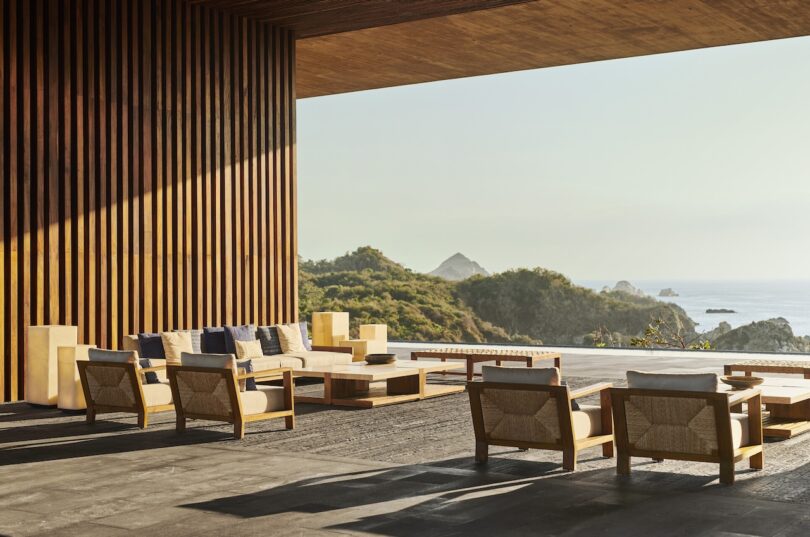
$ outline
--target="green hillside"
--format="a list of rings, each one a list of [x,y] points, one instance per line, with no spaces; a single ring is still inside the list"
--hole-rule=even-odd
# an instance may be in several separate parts
[[[679,307],[648,298],[631,296],[621,292],[599,293],[575,285],[562,275],[541,269],[521,269],[485,277],[479,275],[457,283],[414,272],[387,258],[380,251],[370,247],[364,247],[333,260],[300,261],[300,315],[309,320],[313,311],[349,311],[355,333],[358,325],[366,323],[386,323],[391,340],[477,343],[494,342],[567,344],[593,343],[590,335],[596,328],[603,328],[612,333],[615,342],[628,343],[630,337],[641,334],[653,317],[664,317],[681,324],[685,334],[694,334],[694,324]]]

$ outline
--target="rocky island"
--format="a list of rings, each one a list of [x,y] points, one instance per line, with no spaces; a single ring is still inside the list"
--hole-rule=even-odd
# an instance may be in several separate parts
[[[710,309],[706,309],[705,313],[710,314],[731,314],[736,313],[736,311],[731,309],[721,308],[708,308]]]
[[[666,288],[661,290],[658,294],[659,297],[678,297],[679,295],[678,293],[671,288]]]

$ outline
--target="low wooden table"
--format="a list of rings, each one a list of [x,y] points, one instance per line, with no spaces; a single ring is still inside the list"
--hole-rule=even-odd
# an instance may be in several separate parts
[[[747,376],[752,376],[754,372],[771,373],[794,374],[801,374],[806,379],[810,379],[810,361],[772,360],[751,360],[724,365],[724,375],[732,375],[734,371],[742,372]]]
[[[449,359],[457,359],[466,361],[466,376],[468,381],[472,380],[474,376],[481,376],[474,372],[475,363],[495,361],[496,365],[501,365],[501,361],[516,361],[525,362],[527,367],[533,367],[536,362],[543,360],[553,360],[555,366],[562,372],[561,363],[561,354],[554,352],[542,352],[499,349],[469,349],[450,348],[421,351],[415,351],[411,353],[411,360],[417,360],[421,358],[438,358],[443,362]],[[446,371],[445,374],[465,374],[453,371]]]
[[[756,387],[761,391],[762,401],[765,405],[768,415],[763,415],[763,432],[765,436],[785,438],[789,438],[810,430],[810,380],[801,379],[766,377],[763,383]],[[730,387],[721,383],[721,389],[731,391]]]
[[[427,373],[463,368],[465,364],[457,363],[442,363],[422,361],[398,361],[392,364],[372,365],[358,362],[350,364],[295,369],[293,374],[297,377],[323,378],[324,384],[323,396],[296,396],[296,402],[359,407],[372,407],[407,402],[463,392],[466,386],[454,385],[426,384]]]

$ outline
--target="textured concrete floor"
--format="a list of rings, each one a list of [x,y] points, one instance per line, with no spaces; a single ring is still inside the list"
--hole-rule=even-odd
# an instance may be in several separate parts
[[[766,470],[753,473],[740,463],[737,483],[732,487],[718,485],[715,465],[635,460],[631,478],[616,478],[613,459],[602,458],[598,449],[584,451],[576,474],[561,472],[559,453],[539,451],[520,452],[507,448],[493,449],[489,465],[479,468],[472,461],[472,433],[466,394],[369,410],[348,410],[299,404],[297,430],[284,431],[282,421],[251,424],[244,442],[231,440],[228,427],[208,422],[191,422],[189,434],[178,436],[173,429],[173,413],[160,414],[146,431],[137,430],[133,416],[109,415],[92,427],[83,424],[83,416],[18,404],[0,405],[0,535],[301,535],[346,534],[395,536],[422,535],[746,535],[777,536],[810,534],[810,435],[766,445]],[[591,378],[568,377],[573,387],[591,383]]]

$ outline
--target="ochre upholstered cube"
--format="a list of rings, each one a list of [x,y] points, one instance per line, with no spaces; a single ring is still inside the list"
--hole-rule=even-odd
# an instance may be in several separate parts
[[[367,354],[379,353],[383,353],[387,352],[387,343],[384,341],[360,339],[352,339],[339,342],[339,347],[350,347],[353,351],[353,361],[364,361]]]
[[[73,345],[71,346],[59,346],[57,350],[58,360],[58,398],[57,405],[59,409],[73,410],[86,409],[86,403],[76,362],[83,360],[88,360],[88,350],[96,345]]]
[[[340,342],[349,339],[349,312],[314,312],[312,315],[312,345],[317,346],[338,346]]]
[[[28,346],[25,356],[25,399],[28,403],[43,405],[56,405],[58,394],[58,371],[57,350],[59,346],[77,345],[78,330],[76,326],[67,326],[50,325],[46,326],[28,326]]]

